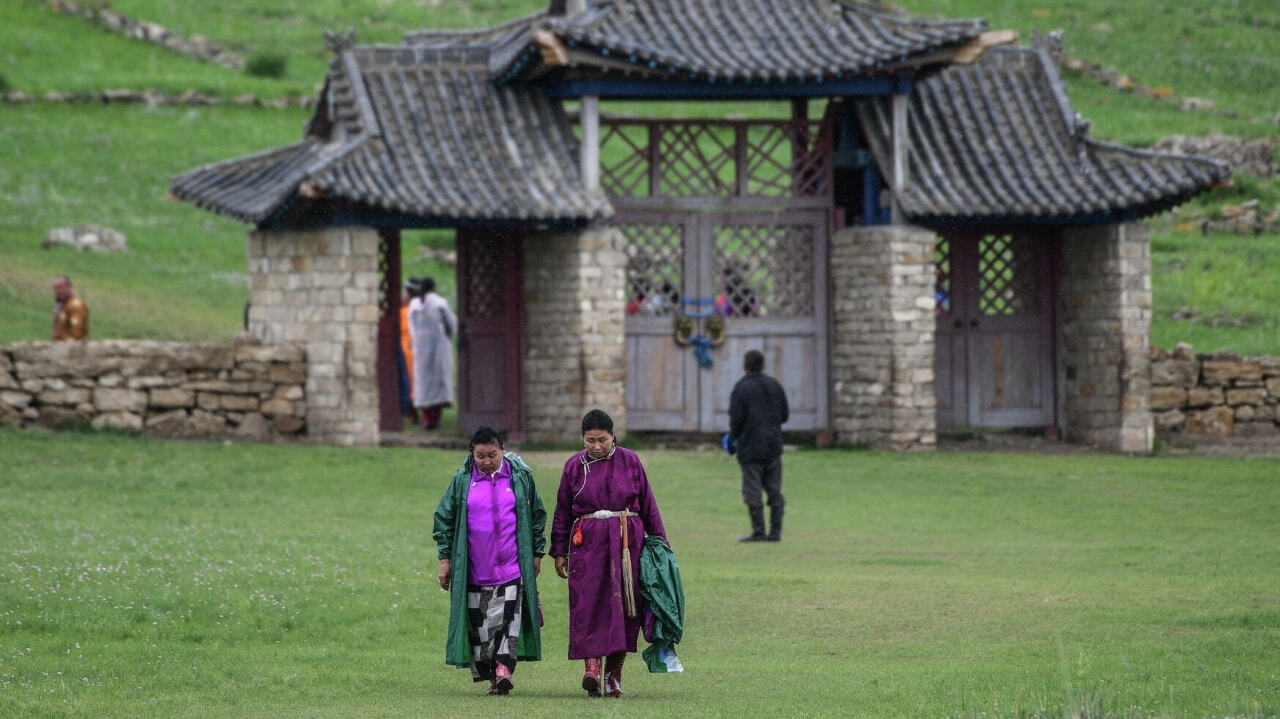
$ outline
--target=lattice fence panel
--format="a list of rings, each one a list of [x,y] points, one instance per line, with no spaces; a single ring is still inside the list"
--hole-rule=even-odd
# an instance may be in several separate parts
[[[983,315],[1019,315],[1039,312],[1034,259],[1026,242],[1007,235],[983,237],[979,243],[979,310]]]
[[[940,238],[935,248],[935,298],[937,314],[946,314],[952,311],[952,267],[950,242],[945,238]]]
[[[378,297],[378,308],[380,317],[387,317],[392,307],[398,311],[400,304],[400,288],[393,285],[396,279],[391,276],[398,267],[393,268],[392,257],[392,248],[393,242],[385,233],[379,233],[377,256],[379,276]]]
[[[507,256],[500,245],[503,239],[472,239],[466,264],[467,310],[468,317],[476,319],[500,316],[508,301],[507,269],[501,259]]]
[[[746,165],[746,194],[753,196],[780,197],[795,196],[817,196],[831,192],[831,163],[829,123],[802,121],[754,123],[747,126],[744,154]]]
[[[626,251],[628,255],[627,274],[628,312],[645,316],[671,316],[679,307],[683,277],[684,238],[682,225],[666,224],[631,224],[618,226],[626,240]]]
[[[802,317],[812,315],[814,310],[813,259],[814,228],[809,224],[776,225],[722,225],[714,229],[714,253],[719,290],[716,300],[717,308],[726,315],[739,317]]]
[[[705,123],[662,124],[659,142],[659,185],[657,194],[665,196],[733,196],[736,192],[736,151],[735,132],[733,126]]]
[[[648,124],[626,123],[602,123],[600,140],[601,174],[601,184],[607,194],[614,197],[642,197],[650,194],[650,128]]]

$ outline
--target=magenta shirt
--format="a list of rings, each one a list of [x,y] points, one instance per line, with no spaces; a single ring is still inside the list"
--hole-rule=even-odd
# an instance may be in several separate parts
[[[494,586],[504,584],[520,577],[516,531],[515,495],[513,489],[510,463],[504,458],[499,470],[491,476],[473,467],[467,501],[468,575],[469,583],[482,586]]]

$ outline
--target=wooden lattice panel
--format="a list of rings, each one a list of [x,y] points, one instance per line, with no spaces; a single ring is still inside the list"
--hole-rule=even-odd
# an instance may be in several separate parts
[[[486,318],[500,316],[507,302],[507,273],[502,261],[506,254],[497,245],[505,240],[502,237],[492,239],[473,239],[465,269],[467,274],[466,281],[467,292],[466,305],[468,317],[472,319]]]
[[[671,316],[679,306],[683,280],[684,242],[682,225],[666,224],[631,224],[618,227],[626,238],[628,307],[634,307],[637,314],[649,316]]]
[[[378,297],[379,317],[386,317],[392,307],[399,309],[399,288],[392,285],[398,278],[391,277],[391,253],[393,244],[397,245],[394,251],[398,251],[398,243],[393,243],[385,233],[379,233],[378,249],[377,254],[379,278]]]
[[[950,312],[952,308],[952,274],[951,243],[945,238],[940,238],[937,243],[935,251],[935,291],[936,313],[945,314]]]
[[[716,304],[723,313],[736,317],[810,317],[814,310],[813,261],[814,226],[805,224],[787,225],[752,224],[720,226],[714,230],[714,258],[719,291]]]
[[[736,144],[733,128],[707,123],[685,123],[661,126],[658,193],[665,196],[726,196],[734,194],[736,183]]]
[[[1007,235],[982,237],[979,243],[979,312],[987,316],[1033,314],[1039,311],[1034,259],[1025,240],[1019,240]]]
[[[830,139],[823,134],[827,126],[822,123],[794,121],[748,125],[745,132],[746,194],[752,196],[782,197],[795,196],[815,196],[831,190],[828,177],[831,167],[831,156],[826,150]]]
[[[651,135],[649,126],[635,123],[608,123],[601,126],[601,184],[607,194],[616,197],[647,196],[650,192]]]
[[[831,122],[797,120],[785,121],[646,121],[606,119],[601,122],[600,158],[602,187],[613,198],[669,197],[674,198],[828,198],[832,190]]]

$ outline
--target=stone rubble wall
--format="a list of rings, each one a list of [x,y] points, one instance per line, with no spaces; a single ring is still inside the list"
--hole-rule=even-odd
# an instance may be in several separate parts
[[[837,442],[897,450],[930,450],[936,446],[935,345],[935,233],[915,227],[877,226],[841,229],[832,236],[833,326],[831,353],[833,388],[833,424]]]
[[[1067,229],[1063,236],[1062,318],[1058,339],[1063,361],[1061,397],[1066,440],[1116,451],[1146,453],[1153,449],[1154,437],[1150,403],[1151,392],[1149,355],[1151,310],[1149,228],[1136,224],[1088,226]]]
[[[144,42],[158,45],[178,53],[201,61],[213,63],[238,71],[243,70],[245,62],[243,57],[226,47],[199,35],[184,37],[156,23],[135,20],[113,10],[109,6],[65,0],[39,0],[58,12],[83,18],[99,23],[110,31]]]
[[[582,231],[539,234],[527,238],[524,245],[525,281],[526,350],[524,368],[526,435],[531,441],[580,441],[580,420],[586,411],[597,407],[609,413],[615,424],[615,433],[621,437],[626,431],[625,377],[626,369],[625,345],[626,261],[622,235],[614,228],[594,226]]]
[[[0,347],[0,424],[54,428],[82,424],[164,437],[214,438],[233,437],[261,441],[301,437],[307,429],[304,381],[307,373],[303,350],[295,345],[263,345],[246,338],[231,345],[144,341],[25,342]]]
[[[1276,160],[1277,142],[1270,138],[1246,138],[1218,133],[1211,133],[1206,135],[1171,135],[1156,141],[1150,149],[1159,151],[1208,157],[1226,162],[1230,166],[1232,173],[1248,173],[1263,179],[1280,175],[1280,164]]]
[[[80,104],[144,104],[151,107],[166,106],[200,107],[221,105],[243,107],[262,107],[276,109],[299,108],[311,108],[316,105],[317,97],[288,94],[274,98],[263,98],[254,93],[244,93],[229,97],[193,90],[187,90],[180,93],[165,93],[152,89],[137,89],[118,88],[109,90],[77,92],[51,91],[38,95],[17,91],[0,93],[0,103],[18,105],[37,102]]]
[[[1157,346],[1151,349],[1152,408],[1157,432],[1163,436],[1182,434],[1212,437],[1241,437],[1264,438],[1280,437],[1280,410],[1280,357],[1268,356],[1243,357],[1233,352],[1220,352],[1212,354],[1196,354],[1191,344],[1179,343],[1171,352]]]

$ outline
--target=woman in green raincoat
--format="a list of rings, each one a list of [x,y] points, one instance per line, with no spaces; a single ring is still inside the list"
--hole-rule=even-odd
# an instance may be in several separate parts
[[[500,435],[490,427],[480,427],[470,441],[471,452],[453,478],[435,511],[433,533],[438,549],[440,587],[450,591],[450,613],[445,656],[446,664],[470,668],[474,682],[489,681],[488,694],[507,694],[512,690],[512,677],[517,661],[540,660],[540,615],[536,581],[546,546],[546,513],[535,486],[532,470],[516,453],[504,453]]]

